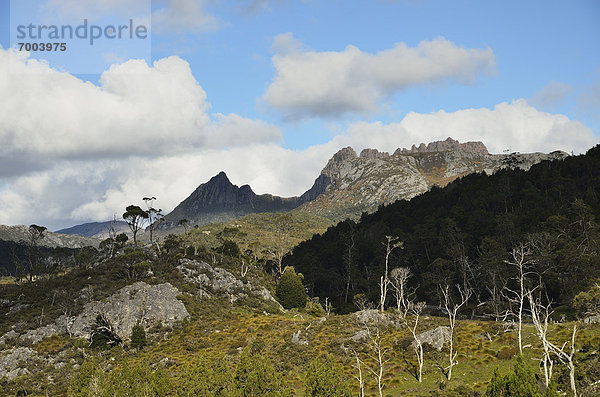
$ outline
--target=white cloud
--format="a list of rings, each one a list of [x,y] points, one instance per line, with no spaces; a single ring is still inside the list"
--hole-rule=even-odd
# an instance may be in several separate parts
[[[206,94],[192,74],[188,63],[177,56],[162,59],[149,66],[143,61],[133,60],[112,67],[101,75],[99,86],[78,79],[70,74],[57,72],[45,63],[31,59],[12,50],[0,50],[0,110],[0,176],[9,176],[62,159],[78,159],[83,160],[137,156],[154,156],[167,153],[192,151],[200,148],[225,147],[277,141],[281,140],[281,133],[278,128],[261,121],[251,120],[235,115],[215,115],[213,121],[207,112],[210,106],[206,99]]]
[[[553,114],[540,111],[528,104],[526,100],[520,99],[510,103],[504,102],[497,105],[492,109],[482,108],[461,110],[451,113],[441,111],[425,114],[410,112],[401,122],[389,124],[360,122],[352,124],[348,129],[349,141],[358,148],[374,146],[385,150],[392,151],[399,147],[407,147],[422,142],[426,143],[451,137],[460,141],[483,141],[491,153],[499,153],[508,148],[514,151],[524,152],[561,150],[578,153],[583,152],[598,142],[598,138],[593,134],[591,130],[578,121],[572,120],[562,114]]]
[[[375,110],[381,101],[410,86],[420,84],[433,84],[449,81],[455,81],[461,84],[472,84],[479,75],[492,72],[495,66],[495,55],[491,49],[465,49],[443,38],[422,42],[416,47],[409,47],[403,43],[397,43],[393,48],[372,54],[366,53],[353,46],[349,46],[341,52],[322,52],[303,50],[300,44],[289,32],[274,39],[274,50],[279,51],[272,59],[277,74],[262,99],[269,105],[279,110],[288,118],[300,118],[310,116],[326,117],[339,116],[348,112],[369,112]]]
[[[360,122],[351,124],[328,142],[300,151],[283,149],[280,129],[261,120],[250,120],[235,114],[210,114],[206,94],[192,75],[186,62],[176,57],[163,59],[150,66],[137,60],[114,66],[103,75],[99,86],[81,81],[73,76],[53,70],[46,64],[0,49],[0,154],[0,224],[39,223],[52,229],[86,221],[111,219],[114,214],[121,215],[126,205],[140,202],[143,196],[153,195],[158,198],[156,205],[168,212],[202,183],[221,171],[225,171],[235,185],[249,184],[257,194],[270,193],[285,196],[298,195],[308,189],[330,157],[342,147],[350,145],[358,151],[367,147],[389,151],[450,136],[461,141],[482,140],[493,153],[509,147],[520,152],[562,150],[580,152],[594,145],[598,140],[585,125],[561,115],[539,111],[524,100],[498,104],[493,108],[468,109],[450,113],[440,111],[428,114],[409,113],[401,122],[388,124]],[[5,63],[13,56],[14,66],[25,74],[10,74]],[[32,68],[36,74],[26,74]]]

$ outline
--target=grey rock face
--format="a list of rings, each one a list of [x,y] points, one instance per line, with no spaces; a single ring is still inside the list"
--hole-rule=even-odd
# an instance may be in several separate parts
[[[22,365],[25,365],[34,358],[34,351],[26,347],[18,347],[13,349],[7,350],[0,352],[0,379],[6,377],[9,381],[14,380],[16,377],[30,373],[26,368],[22,368]]]
[[[359,156],[361,158],[370,159],[385,158],[390,157],[389,153],[385,152],[380,152],[376,149],[365,149],[363,150],[362,150]]]
[[[426,145],[422,142],[417,148],[414,144],[410,150],[404,148],[402,149],[397,149],[394,153],[394,155],[401,154],[411,154],[432,152],[455,151],[461,151],[478,153],[483,154],[488,154],[488,151],[485,145],[481,141],[473,142],[468,142],[462,143],[449,137],[444,141],[435,141]]]
[[[19,339],[32,343],[37,343],[43,340],[43,339],[60,333],[59,328],[56,324],[51,324],[46,326],[38,328],[34,330],[30,330],[21,335]]]
[[[234,301],[249,294],[256,296],[266,301],[276,303],[281,310],[282,308],[267,289],[261,286],[254,286],[248,281],[244,282],[238,279],[231,273],[224,269],[217,267],[213,267],[207,263],[186,259],[181,259],[180,264],[177,268],[183,275],[185,280],[193,283],[199,286],[203,291],[202,296],[210,296],[214,294],[225,296]]]
[[[90,339],[92,327],[98,315],[102,315],[111,325],[116,334],[123,340],[128,340],[132,329],[139,321],[146,329],[155,325],[170,326],[190,317],[183,303],[176,298],[180,291],[169,283],[165,283],[152,286],[143,282],[138,282],[121,289],[104,301],[100,302],[93,302],[86,304],[82,313],[75,318],[70,328],[74,335]],[[58,320],[64,324],[65,318]]]
[[[417,337],[422,345],[428,344],[430,345],[439,351],[443,348],[444,344],[449,343],[451,336],[451,331],[449,327],[445,326],[440,326],[436,328],[417,335]],[[412,346],[416,348],[416,342],[413,342]]]
[[[13,330],[11,330],[9,331],[0,337],[0,344],[5,344],[9,342],[11,340],[17,339],[19,337],[19,333]]]

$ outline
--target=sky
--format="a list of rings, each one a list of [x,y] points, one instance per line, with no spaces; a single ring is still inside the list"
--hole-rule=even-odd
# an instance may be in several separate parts
[[[199,185],[223,170],[237,186],[249,184],[257,194],[298,195],[309,189],[329,158],[342,147],[388,151],[450,137],[463,141],[483,141],[491,153],[565,150],[578,155],[600,142],[600,2],[593,0],[493,1],[395,0],[0,0],[0,224],[41,224],[52,230],[91,221],[103,221],[121,215],[128,204],[143,205],[142,196],[156,196],[155,205],[169,212]],[[52,51],[26,51],[45,42],[65,43],[65,52],[53,45]],[[86,36],[65,37],[64,28],[84,25]],[[103,33],[90,42],[94,26]],[[50,36],[51,25],[64,35]]]

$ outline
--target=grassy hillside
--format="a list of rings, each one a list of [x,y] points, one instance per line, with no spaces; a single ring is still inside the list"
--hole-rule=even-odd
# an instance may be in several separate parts
[[[9,339],[0,345],[0,350],[24,346],[31,348],[44,360],[33,360],[24,365],[31,371],[11,381],[0,379],[0,396],[27,395],[66,395],[75,383],[110,380],[128,383],[135,374],[132,368],[143,372],[147,383],[157,379],[164,382],[163,395],[176,395],[198,379],[190,378],[191,371],[203,362],[217,363],[224,359],[233,380],[243,352],[261,344],[260,357],[268,362],[274,373],[299,396],[304,394],[308,365],[317,357],[329,355],[341,369],[344,383],[358,396],[358,387],[355,351],[361,361],[367,396],[377,395],[377,382],[366,366],[376,367],[372,342],[364,337],[365,325],[353,315],[326,315],[322,307],[312,302],[305,308],[282,312],[270,303],[251,297],[231,301],[225,297],[215,296],[208,298],[201,294],[197,285],[185,281],[176,269],[177,259],[166,254],[158,258],[147,252],[146,259],[151,265],[153,275],[140,275],[131,280],[126,277],[125,263],[119,258],[109,259],[91,268],[85,269],[76,268],[68,273],[31,283],[3,285],[2,299],[17,300],[28,306],[8,316],[6,306],[0,307],[0,335],[12,329],[21,331],[47,324],[58,317],[65,298],[76,304],[77,300],[64,295],[70,291],[92,290],[92,299],[102,299],[124,285],[137,281],[155,284],[168,281],[181,290],[180,298],[191,315],[190,319],[172,328],[154,328],[147,331],[149,346],[136,350],[126,344],[105,350],[90,347],[88,341],[63,335],[47,338],[35,344]],[[459,320],[455,336],[455,345],[458,355],[453,378],[448,382],[443,370],[448,360],[448,346],[438,351],[426,345],[423,382],[419,383],[415,376],[416,362],[411,335],[396,312],[390,309],[386,313],[387,324],[380,325],[381,345],[385,359],[383,383],[385,396],[475,396],[483,394],[496,367],[507,373],[514,364],[518,348],[514,324],[489,321]],[[577,381],[581,390],[600,379],[598,355],[600,348],[600,326],[580,324],[576,342]],[[532,371],[539,375],[540,344],[531,325],[527,323],[524,328],[525,361]],[[417,331],[422,332],[447,324],[447,318],[440,317],[436,307],[430,307],[427,315],[422,316]],[[247,275],[250,282],[265,286],[273,292],[276,284],[274,278],[258,268],[252,268]],[[572,323],[550,324],[551,340],[558,344],[569,341]],[[569,391],[565,367],[557,363],[554,378],[560,390]],[[238,259],[225,256],[218,265],[239,276]],[[85,378],[93,366],[95,375]],[[210,255],[199,259],[212,260]]]

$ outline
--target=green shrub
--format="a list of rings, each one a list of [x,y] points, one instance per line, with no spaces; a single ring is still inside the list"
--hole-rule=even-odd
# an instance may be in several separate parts
[[[600,280],[596,280],[595,285],[593,286],[587,291],[582,292],[576,295],[573,301],[573,305],[577,311],[578,315],[581,317],[596,315],[600,313]]]
[[[317,297],[315,301],[311,301],[313,300],[308,301],[305,308],[307,313],[313,316],[318,317],[322,317],[326,315],[326,312],[319,302]]]
[[[507,397],[511,396],[526,397],[544,397],[542,396],[552,397],[557,396],[556,391],[553,387],[549,388],[544,394],[540,391],[540,387],[533,373],[526,365],[522,355],[519,355],[515,364],[512,372],[506,375],[502,376],[496,368],[489,384],[484,397]]]
[[[510,347],[506,346],[501,348],[497,355],[497,358],[501,360],[509,360],[513,358],[519,351],[518,347],[514,346],[515,347]]]
[[[211,360],[201,354],[196,361],[186,366],[178,383],[177,388],[177,396],[188,396],[192,397],[199,396],[233,396],[235,386],[233,382],[234,374],[230,367],[224,358],[220,358],[215,360]]]
[[[293,396],[292,391],[284,385],[283,380],[280,373],[276,371],[268,357],[262,354],[262,350],[253,343],[251,347],[245,349],[241,355],[236,371],[234,382],[239,396],[248,397],[260,396],[265,397],[276,397]]]
[[[286,267],[276,288],[276,294],[277,298],[283,307],[288,309],[306,306],[307,296],[302,281],[302,275],[296,273],[293,267]]]
[[[146,333],[143,326],[138,322],[132,329],[130,346],[133,348],[138,349],[143,347],[147,345]]]
[[[352,395],[350,390],[344,382],[341,368],[333,362],[333,356],[325,358],[317,358],[310,363],[307,369],[305,379],[305,391],[304,395],[307,397],[349,397]]]

